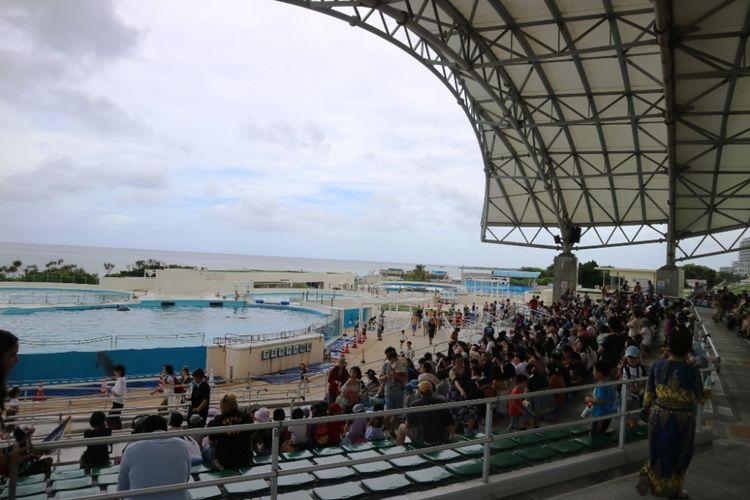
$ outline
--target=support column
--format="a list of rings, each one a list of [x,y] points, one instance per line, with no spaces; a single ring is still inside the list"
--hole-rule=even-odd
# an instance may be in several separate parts
[[[578,265],[577,258],[572,252],[572,242],[562,241],[563,252],[554,258],[553,269],[554,274],[553,279],[553,302],[558,302],[562,294],[566,289],[570,288],[575,295],[577,285],[577,269]]]
[[[680,297],[684,286],[684,271],[680,268],[673,264],[674,265],[665,265],[657,270],[657,281],[655,284],[655,290],[656,294],[672,297]]]

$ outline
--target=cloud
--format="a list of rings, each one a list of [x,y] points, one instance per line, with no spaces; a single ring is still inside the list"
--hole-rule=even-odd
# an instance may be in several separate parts
[[[7,23],[26,33],[37,50],[50,51],[69,57],[83,59],[111,60],[134,54],[142,32],[124,24],[115,11],[113,0],[66,0],[62,2],[41,2],[22,0],[5,0],[0,6],[0,17]]]
[[[265,125],[249,122],[245,128],[245,135],[251,143],[263,143],[295,149],[313,149],[321,153],[326,153],[330,151],[332,146],[328,138],[320,126],[312,121],[308,121],[300,125],[285,121],[276,121]]]
[[[85,164],[77,163],[68,157],[59,157],[47,160],[28,170],[24,170],[0,177],[0,199],[31,202],[92,192],[102,194],[124,189],[147,190],[166,189],[168,182],[164,170],[158,167],[142,166],[130,166],[126,169],[115,163],[107,164],[91,163]],[[0,167],[0,173],[11,169]]]

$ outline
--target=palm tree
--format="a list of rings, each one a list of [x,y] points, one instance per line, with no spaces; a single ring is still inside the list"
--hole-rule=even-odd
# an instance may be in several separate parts
[[[109,275],[115,267],[115,265],[109,262],[105,262],[103,266],[105,270],[105,275]]]

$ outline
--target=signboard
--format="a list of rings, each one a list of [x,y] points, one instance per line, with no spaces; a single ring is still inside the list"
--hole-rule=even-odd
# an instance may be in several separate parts
[[[266,360],[300,354],[312,351],[312,343],[307,343],[303,344],[297,344],[277,347],[261,350],[261,359]]]
[[[560,283],[560,287],[563,291],[568,289],[568,281],[561,281]]]

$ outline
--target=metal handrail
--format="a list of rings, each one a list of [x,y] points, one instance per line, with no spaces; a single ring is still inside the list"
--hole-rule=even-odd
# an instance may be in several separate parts
[[[437,451],[458,448],[476,444],[484,445],[484,455],[482,481],[489,482],[489,467],[490,445],[492,441],[537,433],[538,429],[507,433],[499,437],[492,435],[492,413],[495,405],[516,399],[526,399],[586,390],[604,386],[620,386],[620,411],[600,417],[587,419],[591,421],[620,418],[620,436],[618,446],[621,450],[625,446],[624,436],[627,416],[638,412],[626,410],[628,384],[644,381],[645,377],[639,379],[614,381],[571,388],[556,389],[520,394],[391,410],[372,412],[367,415],[384,417],[443,410],[468,406],[485,405],[484,437],[426,448],[415,449],[389,455],[389,460]],[[225,484],[253,479],[269,479],[271,483],[271,498],[275,499],[277,495],[277,481],[279,476],[309,472],[339,467],[341,463],[323,464],[289,470],[279,470],[279,430],[290,425],[299,425],[299,421],[287,420],[280,422],[236,425],[232,426],[232,432],[252,431],[269,429],[273,431],[271,472],[227,477],[213,480],[128,490],[127,496],[137,496]],[[37,451],[53,450],[94,445],[188,436],[201,436],[226,433],[226,428],[216,427],[132,435],[121,435],[97,438],[75,439],[34,445]],[[305,419],[304,424],[314,424],[361,418],[352,416],[329,416]],[[10,475],[9,499],[15,499],[18,467],[12,467]],[[356,465],[383,460],[382,456],[347,461],[346,465]],[[122,492],[90,496],[92,500],[116,499],[122,497]],[[548,429],[559,429],[580,425],[577,420],[544,427]]]

